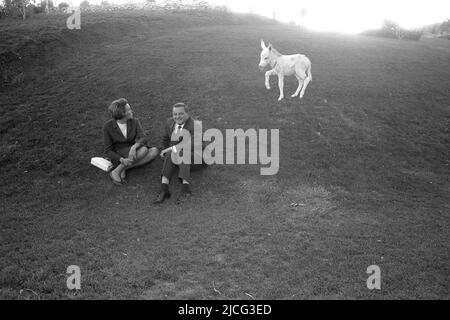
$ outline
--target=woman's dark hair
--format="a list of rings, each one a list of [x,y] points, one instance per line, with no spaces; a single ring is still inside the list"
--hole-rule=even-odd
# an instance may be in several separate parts
[[[125,116],[126,110],[126,106],[128,103],[128,101],[124,98],[119,98],[121,99],[114,100],[107,109],[110,111],[112,118],[116,120],[121,119]]]

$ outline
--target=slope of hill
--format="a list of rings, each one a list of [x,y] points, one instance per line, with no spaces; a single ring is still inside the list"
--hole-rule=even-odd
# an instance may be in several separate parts
[[[82,15],[82,30],[66,30],[64,17],[0,24],[3,56],[0,118],[2,181],[0,192],[2,199],[0,255],[1,298],[26,298],[20,289],[29,288],[42,298],[247,299],[246,293],[260,299],[340,298],[448,298],[449,224],[449,148],[450,94],[448,86],[450,41],[436,39],[412,42],[315,33],[253,17],[210,12],[177,12],[162,13],[138,12]],[[156,146],[173,102],[186,101],[206,128],[275,128],[280,130],[280,170],[276,176],[259,176],[259,165],[215,165],[193,176],[193,199],[181,208],[172,201],[158,207],[150,204],[159,187],[160,160],[129,173],[130,184],[123,188],[113,187],[103,173],[89,164],[90,157],[102,154],[102,124],[109,118],[106,109],[111,100],[126,96]],[[258,69],[261,37],[283,53],[302,52],[312,59],[313,79],[303,100],[289,98],[277,103],[276,79],[272,79],[272,92],[264,88],[264,75]],[[83,275],[82,290],[76,294],[65,288],[66,267],[79,264]],[[382,271],[382,291],[366,289],[367,266],[379,265]],[[295,79],[285,79],[286,98],[297,88]],[[176,196],[179,187],[175,182],[173,189]]]

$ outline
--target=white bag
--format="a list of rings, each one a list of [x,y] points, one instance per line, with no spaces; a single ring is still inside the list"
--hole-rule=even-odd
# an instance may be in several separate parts
[[[113,164],[108,160],[101,157],[93,157],[91,160],[91,164],[99,168],[104,171],[108,172],[113,166]]]

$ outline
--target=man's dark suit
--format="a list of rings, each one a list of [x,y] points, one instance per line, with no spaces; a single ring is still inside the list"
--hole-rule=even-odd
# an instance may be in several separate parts
[[[170,180],[177,166],[179,169],[179,173],[178,175],[179,179],[183,179],[189,182],[190,178],[190,172],[194,164],[194,120],[190,117],[184,122],[183,130],[189,131],[191,138],[191,164],[186,164],[182,163],[177,165],[172,162],[171,155],[171,150],[165,154],[163,167],[162,171],[162,175]],[[171,137],[176,125],[175,121],[171,118],[167,120],[164,130],[164,134],[162,140],[162,146],[161,151],[169,147],[176,145],[182,141],[182,137],[177,141],[171,141]]]
[[[138,119],[129,119],[127,122],[127,138],[124,137],[115,119],[111,119],[110,121],[106,122],[103,128],[104,140],[104,154],[112,161],[115,166],[120,163],[120,158],[127,158],[130,150],[131,146],[138,142],[146,146],[148,139],[144,134],[142,127]]]

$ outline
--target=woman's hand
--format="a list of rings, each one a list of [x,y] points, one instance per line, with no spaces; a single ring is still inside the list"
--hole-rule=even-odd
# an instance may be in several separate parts
[[[130,159],[126,158],[120,158],[120,160],[121,164],[125,166],[126,167],[127,167],[133,164],[134,161]]]
[[[130,148],[128,159],[132,160],[133,161],[137,160],[136,159],[136,148],[132,147],[131,146],[131,150]]]

